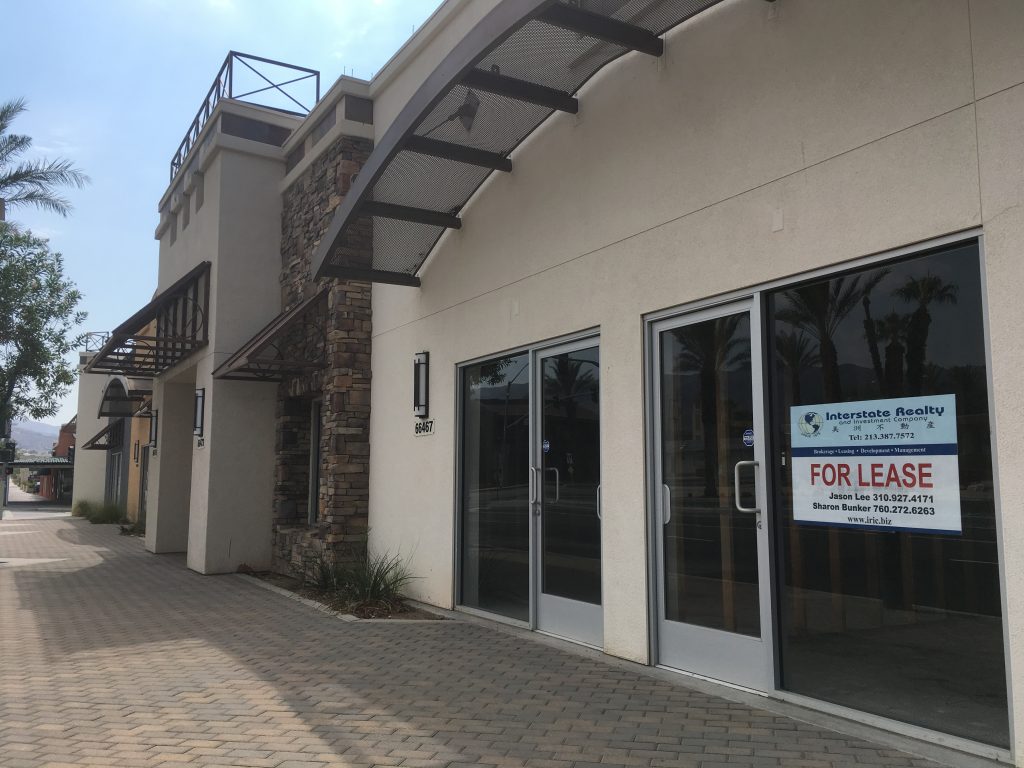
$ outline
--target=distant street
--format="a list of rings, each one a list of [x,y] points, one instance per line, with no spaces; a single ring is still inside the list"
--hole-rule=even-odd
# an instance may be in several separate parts
[[[68,505],[59,505],[39,495],[25,492],[12,482],[8,487],[8,504],[2,511],[2,519],[6,520],[15,519],[34,519],[70,516],[71,511]]]

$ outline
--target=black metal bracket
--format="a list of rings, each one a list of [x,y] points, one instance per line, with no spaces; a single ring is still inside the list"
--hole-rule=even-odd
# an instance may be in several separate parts
[[[343,267],[328,263],[321,268],[321,276],[356,281],[362,281],[374,283],[383,283],[411,287],[419,287],[421,283],[420,277],[399,272],[371,269],[363,269],[347,267]]]
[[[664,43],[657,35],[637,26],[593,12],[556,3],[540,14],[539,19],[545,23],[573,31],[597,39],[654,56],[662,56],[664,49]]]
[[[462,224],[460,218],[456,215],[448,213],[402,205],[372,201],[363,201],[361,208],[361,212],[366,215],[393,219],[427,225],[455,229],[460,229]]]
[[[497,153],[417,135],[412,135],[407,140],[404,149],[417,153],[451,160],[494,170],[509,172],[512,168],[511,160]]]
[[[574,114],[578,113],[579,107],[578,100],[566,92],[524,80],[486,71],[474,67],[466,73],[462,80],[463,85],[487,92],[508,97],[520,101]]]

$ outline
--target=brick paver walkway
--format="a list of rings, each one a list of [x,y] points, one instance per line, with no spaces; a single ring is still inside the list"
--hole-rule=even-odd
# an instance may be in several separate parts
[[[845,766],[934,766],[930,762],[706,694],[503,631],[462,621],[411,623],[344,622],[235,577],[204,577],[185,570],[182,557],[146,555],[139,539],[118,536],[115,528],[66,519],[0,522],[0,760],[3,768],[54,766],[259,766],[282,768],[382,765],[430,766],[461,765],[550,768],[594,766],[784,766],[794,768]]]

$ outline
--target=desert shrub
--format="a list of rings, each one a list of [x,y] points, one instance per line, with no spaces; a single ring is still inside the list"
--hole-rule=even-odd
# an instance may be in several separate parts
[[[403,558],[398,555],[367,553],[365,545],[345,551],[341,556],[322,546],[304,562],[301,572],[296,574],[305,586],[324,592],[333,594],[352,607],[370,606],[386,608],[392,610],[400,606],[405,588],[414,578]]]
[[[87,501],[80,501],[73,507],[72,514],[75,516],[83,517],[88,519],[95,505]]]
[[[386,553],[376,554],[367,552],[364,556],[336,566],[336,576],[340,583],[340,588],[345,597],[355,605],[377,605],[395,608],[401,603],[405,589],[414,578],[405,561],[400,555],[391,555]]]
[[[90,505],[89,512],[84,515],[92,524],[105,524],[118,523],[126,521],[126,515],[124,510],[116,504],[104,504],[95,506]]]
[[[296,574],[305,585],[325,592],[340,592],[341,586],[338,576],[339,568],[333,553],[325,547],[321,546],[304,562],[300,573]]]

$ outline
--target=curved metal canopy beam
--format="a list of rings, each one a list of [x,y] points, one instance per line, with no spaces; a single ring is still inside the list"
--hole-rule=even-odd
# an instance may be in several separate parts
[[[316,277],[332,277],[419,286],[418,271],[444,230],[461,226],[460,210],[491,172],[512,170],[508,154],[555,111],[577,112],[576,91],[600,69],[629,50],[659,57],[663,51],[662,33],[723,0],[502,0],[461,40],[424,81],[385,132],[339,207],[312,257]],[[476,122],[477,134],[470,133]]]

